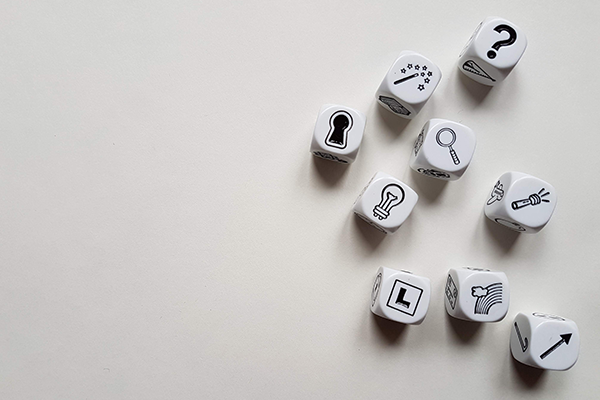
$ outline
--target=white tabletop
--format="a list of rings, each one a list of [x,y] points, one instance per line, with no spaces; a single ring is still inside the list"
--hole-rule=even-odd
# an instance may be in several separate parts
[[[596,397],[600,389],[598,374],[600,317],[598,280],[600,139],[598,133],[599,80],[598,1],[455,1],[191,1],[7,2],[0,6],[0,221],[0,339],[2,399],[133,399],[284,398],[288,399],[491,398],[583,399]],[[543,311],[574,319],[581,333],[580,360],[570,371],[545,373],[514,363],[508,345],[512,320],[519,311]],[[521,235],[495,225],[483,216],[483,205],[498,176],[509,170],[527,172],[551,183],[558,191],[558,207],[548,226],[537,235]],[[457,56],[479,22],[488,15],[504,16],[527,32],[529,45],[520,63],[506,81],[491,90],[464,77],[456,68]],[[477,325],[458,322],[447,316],[442,299],[447,269],[467,265],[505,271],[512,289],[508,316],[501,323]],[[461,180],[447,183],[416,175],[407,167],[411,146],[424,123],[435,116],[471,126],[479,139],[473,162]],[[416,50],[438,64],[444,76],[432,99],[412,122],[405,122],[376,104],[374,94],[390,65],[404,49]],[[374,272],[382,265],[430,277],[432,284],[431,306],[423,325],[407,327],[377,318],[368,309]],[[412,215],[395,235],[386,237],[351,214],[352,203],[377,170],[392,174],[414,188],[421,197]],[[317,159],[307,152],[318,110],[325,103],[343,104],[367,114],[365,137],[356,162],[348,167]]]

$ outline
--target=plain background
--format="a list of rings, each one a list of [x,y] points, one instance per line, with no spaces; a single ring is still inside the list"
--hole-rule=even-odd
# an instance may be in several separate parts
[[[4,1],[0,6],[0,272],[0,395],[1,399],[420,398],[595,398],[600,390],[598,278],[600,141],[598,137],[599,1],[239,1],[144,1]],[[544,372],[515,364],[507,347],[513,318],[519,310],[555,313],[577,321],[581,334],[580,360],[569,372]],[[538,235],[519,235],[486,220],[482,208],[496,179],[507,170],[523,171],[551,182],[558,190],[558,205],[550,224]],[[510,19],[527,33],[529,44],[523,59],[506,81],[491,90],[463,77],[456,67],[457,56],[479,22],[491,14]],[[509,315],[501,323],[480,325],[457,322],[445,315],[443,290],[447,269],[466,265],[505,271],[512,285]],[[408,167],[409,151],[424,122],[435,116],[470,125],[479,138],[474,160],[462,180],[446,183],[415,175]],[[444,76],[431,100],[414,120],[408,123],[377,106],[373,95],[390,65],[404,48],[421,52],[439,65]],[[411,270],[432,280],[430,312],[422,325],[406,327],[374,317],[369,310],[370,287],[379,265]],[[386,237],[353,216],[350,208],[363,187],[377,170],[390,173],[413,187],[421,197],[412,215],[396,235]],[[307,151],[318,110],[324,103],[339,103],[362,111],[368,116],[364,141],[356,162],[348,167],[313,158]]]

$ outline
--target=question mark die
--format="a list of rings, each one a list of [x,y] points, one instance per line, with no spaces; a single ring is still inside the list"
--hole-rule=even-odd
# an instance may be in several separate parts
[[[465,75],[474,80],[485,85],[494,86],[506,78],[520,60],[527,46],[527,40],[523,31],[510,21],[497,17],[488,17],[477,28],[460,54],[458,67]]]

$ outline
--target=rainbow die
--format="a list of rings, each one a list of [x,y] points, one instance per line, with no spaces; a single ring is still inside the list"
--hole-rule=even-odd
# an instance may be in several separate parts
[[[510,294],[508,280],[504,273],[491,270],[468,267],[462,268],[451,268],[448,273],[445,289],[445,304],[448,314],[459,319],[478,322],[496,322],[502,320],[508,312]]]

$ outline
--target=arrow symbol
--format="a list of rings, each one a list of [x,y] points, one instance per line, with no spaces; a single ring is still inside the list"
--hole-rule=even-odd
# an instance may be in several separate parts
[[[523,352],[524,352],[527,350],[528,346],[528,339],[526,338],[523,339],[521,335],[520,330],[516,322],[515,321],[514,325],[519,342]],[[568,345],[568,340],[567,343]]]
[[[572,333],[570,333],[561,335],[560,334],[561,340],[559,341],[543,353],[540,357],[542,359],[546,358],[549,355],[564,343],[568,345],[572,335]]]

